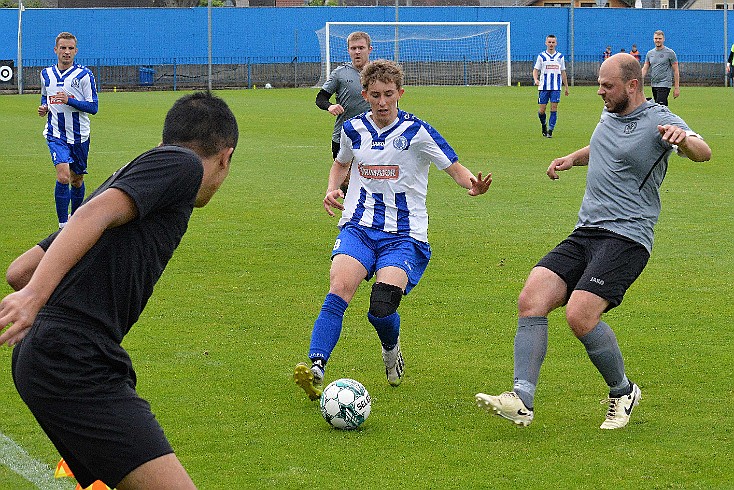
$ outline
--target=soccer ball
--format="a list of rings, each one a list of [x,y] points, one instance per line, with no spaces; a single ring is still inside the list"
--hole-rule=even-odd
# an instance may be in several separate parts
[[[320,410],[325,420],[335,428],[346,430],[357,429],[368,417],[371,410],[371,398],[364,386],[356,380],[345,378],[331,382],[324,390],[320,399]]]
[[[272,87],[273,86],[269,83],[266,83],[264,87],[266,89],[271,89]]]

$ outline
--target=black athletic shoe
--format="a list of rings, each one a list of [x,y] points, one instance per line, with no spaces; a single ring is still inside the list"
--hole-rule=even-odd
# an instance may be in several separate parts
[[[544,135],[548,138],[552,138],[553,132],[553,130],[548,130],[546,135]]]
[[[547,132],[547,127],[544,123],[542,126],[542,135],[543,137],[547,137],[548,131]]]

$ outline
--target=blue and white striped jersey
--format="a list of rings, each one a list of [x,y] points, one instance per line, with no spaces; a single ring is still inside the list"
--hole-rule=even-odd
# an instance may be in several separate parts
[[[70,98],[82,101],[97,103],[97,92],[94,77],[91,71],[82,65],[75,64],[61,74],[58,70],[58,66],[54,65],[41,70],[41,96],[45,97],[49,110],[43,136],[52,136],[64,140],[70,144],[76,144],[84,142],[89,138],[90,130],[90,123],[88,114],[60,101],[58,94],[65,91]]]
[[[349,222],[384,231],[408,236],[423,242],[427,242],[428,217],[426,203],[429,170],[431,162],[439,169],[444,170],[459,159],[456,153],[441,135],[430,125],[409,113],[399,110],[397,120],[380,130],[374,124],[371,111],[348,120],[344,123],[341,134],[341,148],[337,157],[338,162],[352,162],[350,181],[339,226]]]
[[[534,68],[539,71],[539,81],[538,90],[562,90],[562,72],[565,71],[565,60],[562,54],[557,51],[552,55],[545,51],[538,55]]]

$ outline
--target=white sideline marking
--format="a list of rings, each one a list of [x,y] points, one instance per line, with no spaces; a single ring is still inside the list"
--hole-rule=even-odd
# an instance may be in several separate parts
[[[31,457],[24,449],[0,431],[0,462],[11,470],[39,488],[43,490],[67,490],[72,487],[69,482],[53,478],[54,470],[47,465],[40,462]]]

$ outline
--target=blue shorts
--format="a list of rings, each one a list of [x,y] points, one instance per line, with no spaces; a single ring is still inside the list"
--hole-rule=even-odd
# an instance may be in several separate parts
[[[538,105],[546,105],[549,101],[553,103],[559,103],[561,99],[561,90],[540,90],[538,94]]]
[[[431,255],[431,249],[428,243],[422,242],[408,236],[399,235],[347,223],[342,228],[335,242],[332,252],[332,258],[337,255],[344,254],[354,258],[362,264],[367,271],[366,280],[370,280],[377,270],[390,266],[398,267],[406,272],[408,279],[405,294],[418,284],[429,262]]]
[[[90,143],[89,139],[82,143],[76,144],[69,144],[64,140],[51,136],[47,136],[47,142],[54,166],[63,163],[68,163],[71,169],[75,174],[80,175],[87,174],[87,162]]]

